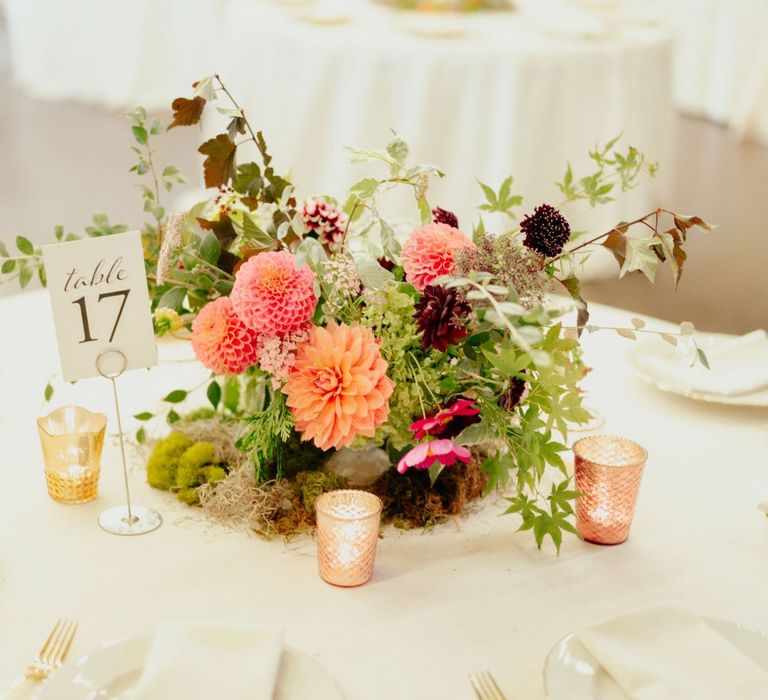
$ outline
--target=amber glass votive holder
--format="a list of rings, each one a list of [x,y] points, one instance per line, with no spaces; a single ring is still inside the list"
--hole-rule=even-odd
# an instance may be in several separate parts
[[[100,471],[100,466],[106,426],[106,415],[99,413],[93,413],[81,407],[68,406],[57,409],[37,422],[45,466],[45,473],[48,491],[51,498],[61,503],[72,504],[84,503],[96,498]]]
[[[359,586],[369,581],[373,574],[378,541],[382,502],[377,496],[361,490],[338,490],[325,493],[318,498],[315,504],[317,528],[318,567],[321,578],[330,584],[347,587]]]
[[[585,541],[606,545],[620,544],[628,538],[648,451],[640,445],[626,438],[607,436],[590,436],[578,440],[573,446],[575,461],[575,486],[580,495],[576,502],[576,530]]]

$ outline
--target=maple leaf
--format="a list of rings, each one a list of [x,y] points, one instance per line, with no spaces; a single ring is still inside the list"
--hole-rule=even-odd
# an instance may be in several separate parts
[[[206,103],[206,101],[203,97],[197,96],[191,99],[180,97],[175,99],[172,103],[172,108],[174,113],[172,121],[168,127],[170,129],[179,126],[187,126],[199,123],[201,117]]]
[[[203,164],[205,187],[217,187],[228,183],[235,175],[235,162],[236,146],[229,138],[227,134],[219,134],[201,145],[197,151],[206,156]]]

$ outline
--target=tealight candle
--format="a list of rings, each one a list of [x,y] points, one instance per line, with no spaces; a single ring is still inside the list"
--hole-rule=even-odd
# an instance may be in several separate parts
[[[628,538],[647,455],[647,451],[640,445],[624,438],[605,436],[590,436],[578,440],[573,446],[575,461],[575,487],[581,494],[576,503],[576,529],[584,540],[605,545],[622,543]]]
[[[68,406],[56,410],[44,417],[37,420],[38,429],[45,465],[45,476],[50,497],[59,502],[71,504],[88,502],[96,497],[100,470],[100,465],[106,425],[106,415],[92,412],[80,407]]]
[[[338,490],[325,493],[318,498],[315,504],[317,527],[318,566],[320,575],[326,582],[339,586],[359,586],[369,581],[373,574],[379,531],[382,502],[378,497],[368,492],[355,490]]]

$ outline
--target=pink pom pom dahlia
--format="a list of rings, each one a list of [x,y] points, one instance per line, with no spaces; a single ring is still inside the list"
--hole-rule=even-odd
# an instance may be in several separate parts
[[[284,388],[288,405],[294,414],[296,427],[304,440],[313,440],[316,446],[324,450],[350,445],[357,435],[372,437],[377,427],[387,420],[389,409],[388,402],[395,386],[386,375],[387,364],[381,356],[379,347],[371,331],[366,327],[330,324],[325,328],[312,326],[308,341],[299,347],[293,368]]]
[[[262,253],[251,258],[238,270],[231,295],[235,311],[245,324],[260,334],[270,335],[287,333],[302,328],[312,318],[317,302],[313,284],[315,275],[306,265],[297,271],[294,256],[288,251]]]
[[[246,326],[234,312],[231,299],[227,297],[221,297],[203,307],[198,314],[192,326],[191,344],[197,357],[203,365],[217,373],[240,373],[257,361],[257,334]]]
[[[411,283],[420,291],[433,282],[436,277],[453,273],[457,251],[463,248],[474,248],[472,241],[461,231],[444,223],[433,223],[415,230],[403,246],[401,255],[407,281]]]

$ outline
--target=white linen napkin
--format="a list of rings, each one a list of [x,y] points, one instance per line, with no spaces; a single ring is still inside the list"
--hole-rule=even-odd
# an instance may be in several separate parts
[[[234,624],[174,621],[162,624],[158,629],[133,700],[210,700],[224,696],[229,700],[272,700],[282,652],[282,629]]]
[[[611,675],[632,700],[681,700],[686,697],[701,700],[722,700],[726,699],[761,700],[768,698],[768,673],[698,617],[669,606],[659,605],[631,612],[590,626],[576,632],[575,636]]]
[[[757,330],[742,336],[726,340],[710,349],[704,349],[711,369],[698,364],[692,367],[688,366],[688,359],[681,356],[649,356],[644,358],[644,364],[654,373],[656,378],[677,387],[709,394],[730,395],[750,393],[768,385],[768,335],[765,330]]]

